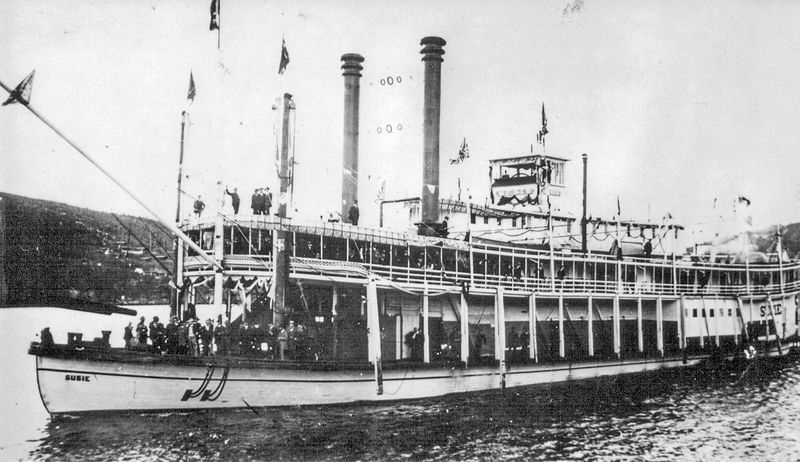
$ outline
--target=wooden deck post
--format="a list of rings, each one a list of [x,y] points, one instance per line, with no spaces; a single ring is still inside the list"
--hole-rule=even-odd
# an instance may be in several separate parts
[[[466,297],[463,290],[460,295],[461,327],[461,348],[460,352],[462,361],[468,365],[470,360],[469,356],[470,348],[469,323],[469,309]]]
[[[587,305],[587,317],[588,323],[587,327],[588,333],[588,353],[590,357],[594,356],[594,350],[593,327],[593,299],[590,292],[588,296]]]
[[[621,342],[620,319],[620,298],[618,294],[614,294],[612,314],[613,320],[613,330],[614,352],[618,359],[620,358],[621,354]]]
[[[565,346],[564,323],[563,321],[564,317],[564,306],[563,293],[559,291],[558,304],[558,317],[559,339],[559,358],[565,358]]]
[[[214,259],[222,268],[222,263],[224,256],[224,232],[223,219],[222,215],[217,215],[214,224]],[[217,310],[223,303],[223,289],[224,279],[222,271],[215,271],[214,278],[214,285],[213,302]]]
[[[657,330],[657,348],[660,356],[664,356],[664,345],[663,322],[663,300],[662,296],[658,296],[656,303]]]
[[[429,322],[429,294],[427,281],[424,286],[423,297],[423,332],[424,346],[423,357],[424,363],[430,363],[430,345]]]
[[[637,324],[638,346],[638,351],[643,354],[644,351],[643,325],[643,315],[642,298],[640,295],[637,299]]]
[[[531,358],[537,363],[539,359],[538,353],[537,330],[537,316],[536,297],[535,293],[531,293],[529,296],[529,352]]]
[[[504,298],[504,290],[501,286],[497,288],[495,303],[496,341],[495,350],[496,358],[502,362],[505,361],[505,327]]]
[[[685,314],[685,307],[684,298],[682,294],[679,299],[679,303],[676,305],[678,309],[679,320],[678,327],[678,334],[680,345],[679,345],[682,350],[686,349],[686,337]]]

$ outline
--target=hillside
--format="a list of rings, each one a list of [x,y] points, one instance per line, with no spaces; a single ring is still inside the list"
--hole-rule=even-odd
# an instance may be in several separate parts
[[[0,279],[5,278],[5,294],[0,293],[0,303],[9,305],[46,303],[51,300],[67,297],[102,302],[137,304],[154,303],[163,304],[169,301],[168,272],[159,262],[172,271],[172,240],[159,224],[151,220],[123,215],[119,217],[124,227],[111,214],[51,201],[35,199],[0,192]],[[157,259],[148,254],[137,241],[135,235],[153,252]]]

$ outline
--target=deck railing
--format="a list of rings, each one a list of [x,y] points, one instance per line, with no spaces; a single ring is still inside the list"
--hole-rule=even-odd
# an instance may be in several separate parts
[[[381,229],[372,229],[337,223],[292,224],[289,220],[263,216],[224,225],[223,262],[226,271],[239,274],[268,275],[272,270],[271,232],[277,230],[290,232],[294,274],[323,274],[335,265],[346,265],[379,275],[388,280],[411,286],[432,285],[442,287],[459,286],[464,282],[475,288],[504,288],[509,291],[584,294],[589,293],[649,296],[691,294],[713,297],[749,294],[778,294],[800,290],[800,262],[756,263],[714,263],[692,256],[663,256],[652,258],[618,258],[605,254],[587,254],[502,245],[470,243],[456,240],[397,233]],[[196,238],[209,256],[215,257],[214,244],[208,242],[208,236],[219,223],[195,222],[184,224],[184,230]],[[204,260],[190,254],[183,260],[188,273],[211,272]],[[339,271],[339,278],[363,279],[365,273]]]

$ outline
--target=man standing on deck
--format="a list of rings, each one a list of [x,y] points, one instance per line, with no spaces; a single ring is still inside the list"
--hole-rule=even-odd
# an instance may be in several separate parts
[[[259,203],[259,189],[255,189],[252,196],[251,197],[251,208],[254,216],[260,214]]]
[[[227,188],[225,189],[225,193],[230,196],[231,196],[232,203],[232,207],[235,215],[239,214],[238,213],[240,202],[240,198],[238,194],[238,188],[234,187],[233,192],[229,192]]]
[[[197,199],[194,203],[194,212],[199,218],[202,213],[205,207],[205,205],[200,195],[198,195]]]
[[[348,214],[348,218],[353,226],[358,226],[358,223],[360,214],[358,206],[358,202],[356,199],[349,209]]]
[[[148,333],[148,329],[145,323],[145,316],[140,317],[140,321],[137,325],[136,330],[138,341],[140,346],[146,346],[147,344]]]

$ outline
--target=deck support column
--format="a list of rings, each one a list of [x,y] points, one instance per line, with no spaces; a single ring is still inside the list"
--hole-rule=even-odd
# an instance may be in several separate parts
[[[564,304],[563,295],[559,292],[558,303],[558,313],[559,343],[559,358],[565,358],[565,347],[564,324],[563,320],[564,316]]]
[[[587,318],[588,322],[587,326],[588,336],[588,353],[590,357],[594,357],[594,349],[593,326],[593,300],[590,292],[587,301]]]
[[[678,326],[678,334],[680,345],[681,350],[685,350],[687,346],[686,342],[685,309],[685,304],[684,297],[682,294],[679,299],[679,303],[676,305],[678,310],[678,316],[679,321]]]
[[[640,295],[637,299],[637,327],[638,345],[638,349],[639,353],[644,353],[643,323],[643,314],[642,299]]]
[[[658,296],[656,303],[657,332],[657,349],[659,353],[662,358],[664,355],[664,349],[663,326],[663,300],[661,296]]]
[[[529,334],[527,339],[529,347],[529,358],[538,361],[538,356],[536,350],[536,322],[535,313],[536,307],[535,294],[531,293],[528,297],[529,306],[528,309],[528,330]]]
[[[498,286],[495,300],[495,316],[496,328],[495,330],[496,334],[495,339],[496,339],[495,346],[495,356],[501,363],[501,368],[505,359],[505,331],[504,300],[504,289]]]
[[[332,290],[332,352],[333,358],[338,358],[338,315],[337,311],[338,303],[338,287],[335,285],[333,285]]]
[[[463,290],[460,295],[461,329],[461,352],[460,350],[461,359],[465,364],[469,364],[470,339],[469,334],[469,309],[466,297]]]
[[[423,298],[423,332],[424,346],[423,357],[424,363],[430,363],[430,346],[429,323],[429,294],[427,282],[426,282],[424,287]]]
[[[613,323],[613,331],[614,353],[618,359],[621,357],[620,352],[621,352],[620,341],[621,334],[620,329],[620,300],[619,295],[615,295],[613,299],[613,307],[612,311]]]
[[[383,395],[382,351],[381,346],[380,315],[377,293],[377,286],[375,280],[370,278],[366,286],[366,294],[368,339],[368,361],[373,362],[376,386],[376,395]]]
[[[530,356],[535,362],[539,362],[537,335],[537,317],[536,296],[534,292],[529,295],[529,351]]]

